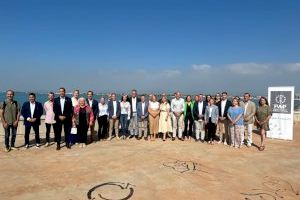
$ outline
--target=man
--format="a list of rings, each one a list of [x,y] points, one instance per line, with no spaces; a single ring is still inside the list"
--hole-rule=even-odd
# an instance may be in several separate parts
[[[220,139],[219,143],[224,142],[224,145],[231,144],[229,134],[229,121],[227,115],[228,110],[232,105],[231,101],[227,100],[228,94],[227,92],[223,92],[222,95],[221,100],[218,104],[219,112],[219,135]]]
[[[200,141],[203,143],[205,139],[205,124],[204,120],[205,110],[207,105],[206,101],[203,100],[203,95],[201,94],[195,96],[195,101],[193,109],[194,117],[195,128],[196,136],[196,141]]]
[[[54,133],[55,131],[55,136],[57,144],[57,150],[60,150],[61,135],[62,131],[62,126],[64,126],[64,130],[66,147],[69,149],[71,148],[70,143],[70,135],[72,124],[73,109],[72,104],[71,98],[67,97],[65,88],[60,88],[59,91],[60,96],[54,99],[53,109],[55,116],[55,122],[56,120],[55,128]]]
[[[256,113],[256,107],[255,103],[250,100],[251,98],[251,94],[249,93],[245,93],[244,96],[244,100],[240,102],[240,106],[244,109],[244,125],[245,129],[246,143],[247,147],[251,147],[252,143],[252,133],[254,121],[254,117]],[[244,142],[244,138],[241,138],[242,143]]]
[[[184,140],[182,138],[182,133],[184,126],[184,118],[183,114],[184,110],[184,100],[185,99],[181,98],[181,94],[180,92],[176,92],[175,94],[175,98],[171,100],[171,112],[173,113],[172,117],[173,125],[173,133],[172,140],[174,141],[176,137],[177,131],[178,128],[178,137],[180,140]]]
[[[54,129],[55,120],[55,116],[53,110],[53,106],[54,98],[55,96],[53,92],[49,92],[48,95],[48,101],[44,103],[45,117],[46,135],[46,142],[45,146],[48,147],[50,144],[50,139],[51,125],[52,125]],[[57,140],[55,139],[54,139],[55,141]]]
[[[149,103],[145,102],[145,97],[143,94],[141,97],[141,101],[138,103],[137,108],[137,116],[138,120],[139,134],[138,140],[140,140],[144,134],[144,139],[147,140],[148,140],[148,127],[147,129],[148,123],[148,114],[149,116],[148,109],[148,104]]]
[[[14,100],[14,91],[12,90],[7,90],[6,93],[6,100],[0,104],[0,116],[2,124],[4,129],[5,135],[5,152],[9,152],[11,150],[18,150],[15,146],[15,144],[17,129],[20,116],[20,110],[18,104],[18,102]],[[11,141],[9,144],[10,137],[10,133],[11,135]]]
[[[115,130],[115,134],[118,140],[119,138],[119,120],[121,113],[120,101],[119,103],[116,99],[116,94],[114,93],[111,94],[111,99],[108,103],[108,107],[109,121],[109,138],[106,140],[110,140],[112,139],[112,135],[113,129]]]
[[[43,107],[41,103],[37,102],[36,101],[36,97],[35,93],[30,93],[29,96],[29,101],[25,102],[22,107],[21,113],[24,119],[25,133],[24,137],[25,141],[25,148],[28,149],[29,147],[29,136],[31,129],[32,127],[36,135],[35,136],[36,148],[39,148],[40,146],[39,125],[40,127],[41,121],[41,117],[43,114]]]
[[[137,96],[137,90],[133,89],[131,92],[131,97],[129,99],[131,110],[131,114],[129,123],[130,137],[129,137],[130,139],[134,137],[138,138],[138,127],[137,110],[137,106],[140,101],[140,100]]]
[[[88,91],[87,94],[87,100],[86,100],[90,107],[93,111],[94,116],[99,116],[98,115],[99,110],[98,105],[98,101],[94,99],[93,100],[93,95],[94,95],[93,91]],[[95,133],[94,129],[95,125],[95,120],[98,118],[96,117],[95,117],[93,123],[92,121],[92,126],[90,127],[91,137],[91,144],[94,140],[94,135]]]

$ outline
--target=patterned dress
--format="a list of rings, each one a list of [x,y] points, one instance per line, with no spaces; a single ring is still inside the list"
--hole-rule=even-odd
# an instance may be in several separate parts
[[[159,132],[161,133],[165,133],[172,132],[172,128],[171,119],[170,115],[168,115],[168,111],[170,111],[170,104],[166,102],[167,103],[163,103],[160,105],[160,109],[161,113],[160,111],[159,128]]]

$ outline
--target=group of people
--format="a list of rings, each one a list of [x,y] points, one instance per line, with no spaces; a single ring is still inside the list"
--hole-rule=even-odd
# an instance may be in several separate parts
[[[175,98],[170,101],[164,93],[159,101],[156,95],[152,94],[146,97],[145,95],[138,96],[137,91],[132,89],[130,96],[123,94],[121,99],[117,100],[116,93],[111,93],[108,98],[102,97],[98,101],[93,98],[94,94],[92,90],[87,92],[87,98],[80,97],[79,90],[75,90],[71,98],[67,97],[65,88],[60,88],[58,97],[52,92],[48,92],[48,100],[43,105],[36,101],[36,96],[33,92],[28,95],[28,100],[20,107],[14,99],[14,90],[7,90],[6,95],[6,99],[0,105],[0,116],[5,133],[5,151],[16,150],[15,142],[18,124],[21,114],[24,119],[25,132],[24,136],[25,142],[25,148],[29,148],[29,135],[32,127],[35,134],[35,143],[36,148],[40,148],[40,139],[39,128],[41,124],[41,118],[45,110],[46,142],[45,146],[50,146],[50,134],[52,126],[55,135],[54,139],[57,151],[61,149],[62,129],[64,129],[64,140],[67,148],[70,149],[73,144],[78,144],[82,147],[85,147],[88,141],[88,129],[91,133],[90,138],[91,142],[98,140],[112,140],[114,137],[118,139],[135,138],[138,140],[142,139],[154,141],[161,134],[164,142],[169,136],[173,141],[177,139],[184,141],[194,138],[196,142],[206,142],[211,145],[218,143],[222,143],[237,148],[239,148],[245,145],[249,147],[252,145],[252,139],[253,125],[257,126],[261,136],[261,143],[258,150],[263,151],[265,148],[265,141],[266,133],[269,129],[269,122],[272,112],[265,97],[260,98],[258,107],[252,102],[250,93],[245,93],[242,101],[238,96],[229,101],[227,92],[213,96],[200,94],[193,97],[189,94],[183,99],[180,92],[174,93]],[[98,131],[95,131],[95,123],[98,122]]]

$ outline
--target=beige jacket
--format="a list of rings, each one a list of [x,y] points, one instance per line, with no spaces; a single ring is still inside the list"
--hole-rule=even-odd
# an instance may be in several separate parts
[[[254,118],[256,111],[256,107],[255,103],[249,100],[248,103],[247,109],[245,114],[244,115],[244,124],[253,124],[254,122]],[[244,110],[245,108],[245,104],[242,100],[240,103],[240,105]]]

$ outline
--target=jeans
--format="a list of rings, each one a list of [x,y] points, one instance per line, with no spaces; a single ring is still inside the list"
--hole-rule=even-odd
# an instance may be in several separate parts
[[[121,114],[120,119],[121,126],[121,130],[120,133],[121,131],[121,136],[125,136],[128,131],[128,115],[126,114]]]
[[[15,142],[17,130],[17,128],[12,125],[9,125],[5,130],[4,128],[5,134],[5,144],[6,148],[13,147],[15,146]],[[11,145],[9,145],[10,132],[12,134],[11,139]]]

